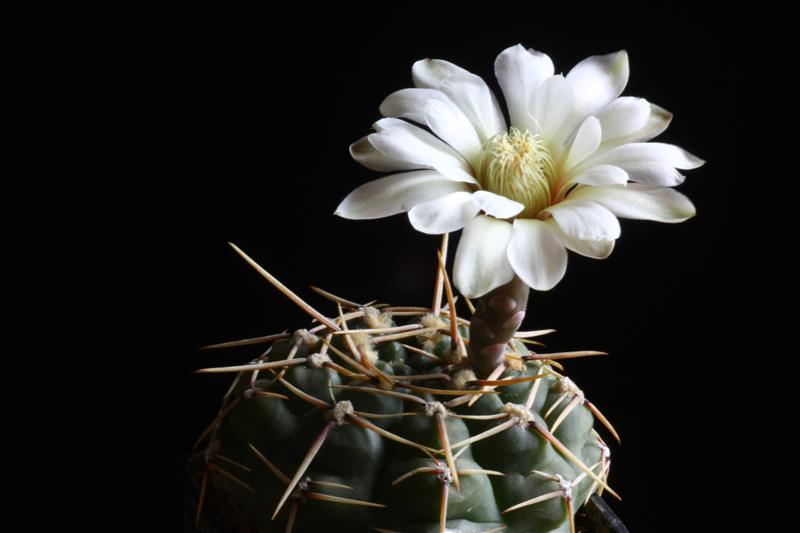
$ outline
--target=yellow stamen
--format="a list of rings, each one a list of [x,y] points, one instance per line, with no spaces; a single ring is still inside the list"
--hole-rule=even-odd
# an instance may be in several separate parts
[[[535,218],[541,210],[549,206],[551,201],[551,182],[555,173],[553,160],[547,147],[539,135],[533,134],[527,130],[523,131],[511,127],[508,132],[499,133],[485,142],[476,167],[477,177],[483,189],[522,203],[526,207],[518,216],[524,218]]]

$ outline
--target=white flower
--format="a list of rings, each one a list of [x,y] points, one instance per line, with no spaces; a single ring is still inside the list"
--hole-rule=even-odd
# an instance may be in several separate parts
[[[456,254],[454,270],[454,283],[467,297],[478,297],[518,276],[533,289],[549,290],[565,275],[568,249],[591,258],[606,258],[620,235],[618,217],[679,223],[695,215],[694,205],[683,195],[671,188],[685,179],[676,169],[694,169],[705,163],[675,145],[646,142],[665,131],[672,114],[642,98],[620,97],[630,75],[626,51],[583,59],[566,76],[554,74],[553,61],[545,54],[517,45],[504,50],[495,60],[495,72],[505,99],[511,124],[509,128],[496,98],[483,79],[447,61],[424,59],[412,66],[414,87],[391,93],[379,107],[385,117],[374,124],[375,132],[351,145],[351,154],[357,161],[373,170],[394,173],[356,188],[339,206],[335,214],[351,219],[371,219],[406,212],[413,227],[425,233],[438,234],[464,229]]]

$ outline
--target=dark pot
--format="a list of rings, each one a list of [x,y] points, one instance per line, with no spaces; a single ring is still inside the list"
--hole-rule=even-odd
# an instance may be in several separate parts
[[[592,495],[588,503],[578,511],[576,519],[576,524],[578,531],[584,531],[587,533],[628,533],[628,529],[619,518],[602,498],[596,495]]]

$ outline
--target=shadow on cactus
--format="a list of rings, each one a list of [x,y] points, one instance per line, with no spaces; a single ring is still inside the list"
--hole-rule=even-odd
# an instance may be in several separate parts
[[[431,307],[397,307],[375,302],[356,303],[315,288],[336,311],[325,315],[293,293],[236,246],[236,252],[314,320],[307,329],[210,346],[206,350],[263,343],[269,347],[261,357],[242,365],[198,370],[235,376],[217,415],[197,442],[188,467],[198,494],[196,522],[201,529],[207,517],[231,531],[576,532],[575,512],[596,493],[618,496],[609,485],[610,451],[602,435],[620,441],[612,425],[565,374],[559,360],[604,355],[597,351],[542,353],[537,338],[554,330],[521,331],[530,289],[550,290],[566,272],[567,250],[598,259],[609,256],[620,233],[619,217],[678,223],[694,215],[692,202],[671,188],[684,180],[676,169],[696,168],[703,162],[675,145],[646,142],[665,130],[672,115],[643,99],[619,96],[628,81],[628,56],[623,52],[584,59],[565,76],[555,75],[549,56],[517,45],[500,53],[494,67],[508,107],[509,127],[493,93],[482,79],[444,60],[421,60],[411,69],[416,88],[397,91],[384,100],[374,132],[351,146],[352,157],[371,169],[395,173],[361,186],[346,197],[335,213],[349,219],[369,219],[407,212],[412,225],[422,232],[443,235]],[[455,256],[453,286],[445,269],[449,233],[464,228]],[[457,313],[456,288],[465,308]]]

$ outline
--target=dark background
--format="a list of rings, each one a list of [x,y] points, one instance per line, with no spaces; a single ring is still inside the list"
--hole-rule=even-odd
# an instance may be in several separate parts
[[[304,325],[306,317],[234,255],[225,242],[233,241],[301,295],[328,312],[334,311],[306,288],[312,283],[352,299],[418,305],[430,302],[437,238],[415,233],[403,215],[370,222],[350,222],[331,215],[345,194],[376,175],[349,159],[347,145],[367,133],[386,94],[411,84],[410,65],[422,57],[445,58],[486,78],[499,95],[492,68],[496,53],[517,42],[549,53],[561,73],[588,55],[628,49],[632,73],[625,94],[644,97],[674,112],[674,122],[659,140],[680,145],[710,162],[679,187],[697,205],[698,216],[680,226],[623,220],[623,233],[611,258],[601,262],[570,254],[567,277],[550,293],[533,293],[524,328],[556,327],[549,349],[605,349],[611,357],[569,362],[566,370],[622,433],[623,446],[613,446],[611,484],[625,499],[611,504],[632,531],[707,531],[719,520],[716,502],[729,496],[723,477],[760,438],[750,430],[756,405],[788,347],[773,331],[789,327],[793,314],[770,312],[790,299],[796,284],[783,267],[797,267],[789,242],[774,229],[764,232],[756,225],[766,217],[776,229],[791,217],[774,206],[795,187],[789,178],[771,185],[756,142],[773,134],[755,124],[779,96],[766,89],[762,57],[741,36],[758,22],[705,17],[691,9],[665,9],[657,13],[577,13],[485,4],[444,13],[427,6],[396,6],[395,11],[329,9],[251,10],[165,3],[155,10],[124,3],[112,12],[7,8],[3,33],[3,149],[6,161],[2,197],[3,267],[2,434],[4,445],[2,520],[13,531],[32,531],[73,524],[85,530],[181,529],[181,459],[213,413],[227,380],[190,375],[197,367],[249,359],[248,351],[198,355],[194,348],[212,342],[261,335]]]

